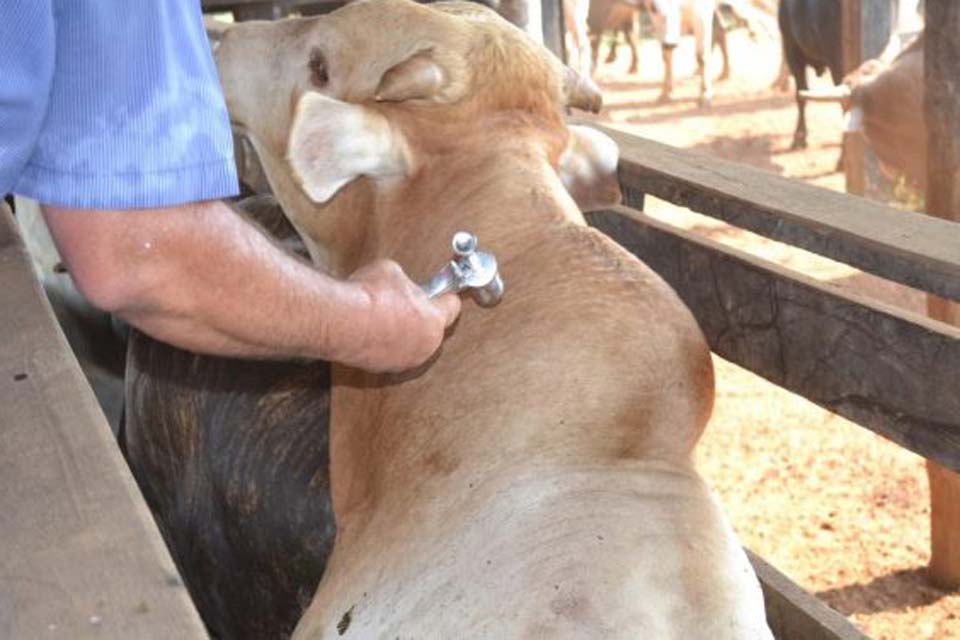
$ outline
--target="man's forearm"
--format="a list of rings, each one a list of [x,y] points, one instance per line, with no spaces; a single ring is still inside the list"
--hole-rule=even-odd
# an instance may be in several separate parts
[[[338,360],[365,339],[368,298],[362,287],[334,280],[278,248],[269,238],[223,203],[213,202],[169,209],[119,212],[65,211],[48,208],[48,222],[80,289],[96,304],[119,315],[148,334],[185,349],[220,355],[273,358],[306,357]]]

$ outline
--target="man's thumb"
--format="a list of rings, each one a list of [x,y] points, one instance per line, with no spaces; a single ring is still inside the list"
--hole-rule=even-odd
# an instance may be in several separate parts
[[[452,293],[447,293],[433,300],[434,304],[438,306],[443,313],[445,318],[445,327],[449,327],[457,318],[461,309],[461,300],[458,294]]]

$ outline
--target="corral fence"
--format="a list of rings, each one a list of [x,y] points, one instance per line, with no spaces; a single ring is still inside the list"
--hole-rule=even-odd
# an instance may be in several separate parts
[[[960,329],[853,294],[653,218],[643,213],[645,195],[653,196],[753,232],[842,262],[874,275],[952,300],[960,300],[960,225],[802,183],[749,167],[696,154],[607,129],[621,149],[619,177],[626,205],[587,214],[588,221],[636,255],[664,278],[692,310],[715,353],[946,468],[960,471]],[[866,638],[854,626],[756,557],[751,556],[764,588],[768,618],[777,638],[816,640]]]
[[[695,154],[608,130],[621,148],[620,179],[626,205],[588,214],[588,221],[638,256],[669,282],[695,314],[713,350],[722,357],[952,470],[960,469],[960,329],[865,299],[651,218],[642,212],[645,197],[651,195],[776,240],[832,258],[883,278],[955,301],[960,299],[960,226],[782,178],[759,170]],[[13,218],[0,202],[0,372],[0,567],[0,637],[34,637],[38,628],[69,638],[200,638],[206,634],[159,533],[38,284]],[[866,638],[851,623],[751,553],[765,592],[769,622],[779,640],[849,640]],[[246,155],[239,166],[243,177],[257,176],[256,160]],[[205,1],[212,8],[249,3]]]

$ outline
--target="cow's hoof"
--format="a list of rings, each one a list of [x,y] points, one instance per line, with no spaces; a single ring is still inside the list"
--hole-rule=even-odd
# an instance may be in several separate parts
[[[806,149],[808,145],[805,139],[799,139],[795,138],[790,148],[791,151],[794,151]]]
[[[698,102],[699,107],[706,109],[710,108],[712,104],[712,97],[701,97]]]
[[[637,74],[638,72],[638,67],[635,65],[631,65],[628,70],[629,75],[630,74]]]
[[[730,76],[730,72],[726,69],[717,79],[718,82],[729,80]]]
[[[664,92],[659,95],[656,101],[657,103],[661,104],[669,102],[671,98],[671,94],[669,93]]]

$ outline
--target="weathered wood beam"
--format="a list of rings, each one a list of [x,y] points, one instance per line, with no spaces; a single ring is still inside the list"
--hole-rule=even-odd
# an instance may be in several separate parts
[[[289,8],[286,2],[278,0],[268,2],[254,3],[235,6],[232,11],[235,21],[264,20],[277,20],[286,17],[289,13]]]
[[[897,12],[898,0],[844,0],[841,8],[843,65],[844,73],[850,73],[868,59],[878,56],[887,46],[898,22],[894,19]],[[878,198],[890,189],[889,180],[882,175],[876,155],[867,143],[863,133],[858,131],[843,133],[843,144],[845,187],[847,193]]]
[[[848,72],[863,63],[862,46],[862,0],[846,0],[841,3],[841,39],[843,62],[843,69]]]
[[[0,557],[0,638],[103,638],[130,639],[207,638],[206,633],[104,418],[35,279],[33,269],[5,204],[0,203],[0,326],[4,327],[0,344]]]
[[[230,11],[236,8],[241,8],[249,6],[259,6],[277,4],[285,4],[284,0],[280,0],[276,3],[271,0],[201,0],[201,6],[203,11]]]
[[[951,469],[960,469],[960,329],[854,296],[739,251],[673,227],[623,206],[610,211],[589,214],[589,221],[643,260],[672,286],[696,316],[714,352],[771,381]]]
[[[291,10],[299,10],[304,15],[315,15],[327,13],[346,4],[348,0],[202,0],[201,4],[203,12],[232,12],[236,20],[266,19],[271,20],[281,18],[289,14]]]
[[[231,23],[215,19],[210,16],[203,16],[203,23],[208,40],[212,47],[222,39],[227,30],[233,26]]]
[[[763,589],[767,620],[776,640],[870,640],[867,636],[860,631],[845,617],[802,588],[754,553],[746,551]]]
[[[563,9],[563,0],[542,0],[543,41],[545,46],[562,61],[566,61],[565,42],[565,25]]]
[[[541,0],[499,0],[498,14],[525,32],[535,41],[542,44],[544,40],[542,9]]]
[[[634,194],[646,193],[771,238],[818,253],[888,279],[960,301],[960,226],[806,184],[754,168],[682,150],[603,127],[598,127],[612,137],[620,147],[620,185]]]
[[[960,223],[960,110],[960,68],[957,64],[960,54],[960,5],[954,0],[928,0],[926,7],[927,21],[925,40],[925,115],[928,140],[926,207],[929,214]],[[960,588],[960,476],[929,462],[928,469],[931,493],[931,547],[930,576],[936,584],[944,588]],[[960,305],[931,296],[927,306],[931,317],[960,326]]]
[[[960,52],[960,10],[960,3],[944,0],[928,0],[926,5],[927,19],[924,56],[925,64],[925,115],[928,139],[927,152],[928,183],[926,207],[929,214],[953,221],[960,221],[960,148],[960,86],[960,67],[958,61]]]

